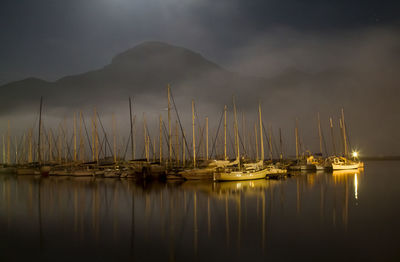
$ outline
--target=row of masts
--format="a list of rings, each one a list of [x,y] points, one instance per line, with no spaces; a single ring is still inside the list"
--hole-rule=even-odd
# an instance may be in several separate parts
[[[121,147],[118,143],[115,113],[112,116],[112,147],[109,141],[96,108],[94,108],[91,123],[91,139],[90,139],[82,111],[73,115],[73,122],[72,151],[70,145],[71,139],[68,138],[66,123],[60,124],[56,133],[50,128],[44,129],[40,113],[39,120],[39,129],[36,150],[34,150],[33,128],[28,129],[28,135],[24,134],[19,144],[23,146],[21,151],[16,137],[14,137],[15,164],[31,163],[36,161],[60,164],[74,163],[93,162],[98,164],[101,159],[100,155],[103,154],[103,158],[107,157],[107,146],[112,155],[112,159],[114,163],[125,160],[128,146],[121,145],[126,148],[124,153],[121,152]],[[186,165],[188,160],[195,168],[199,159],[198,153],[203,152],[203,159],[208,160],[212,157],[209,153],[209,119],[205,116],[205,126],[199,128],[200,139],[196,140],[196,113],[194,99],[191,104],[192,112],[192,150],[190,154],[187,139],[171,94],[170,85],[167,89],[168,105],[168,128],[167,133],[168,157],[164,159],[164,153],[163,149],[165,128],[161,114],[158,119],[159,131],[158,137],[151,139],[147,124],[146,116],[143,112],[144,158],[147,162],[154,161],[164,162],[170,165]],[[262,117],[261,103],[258,105],[258,122],[254,126],[255,160],[265,160],[264,151],[264,127]],[[240,151],[241,145],[246,152],[245,122],[243,113],[242,118],[242,140],[239,134],[239,128],[236,104],[233,98],[234,127],[234,152],[237,159],[244,155]],[[136,161],[136,116],[132,112],[132,101],[129,97],[130,134],[128,141],[130,145],[131,159]],[[12,164],[11,157],[10,121],[8,123],[7,135],[2,135],[2,164]],[[223,112],[223,159],[228,160],[227,143],[228,138],[227,131],[227,108],[225,104]],[[348,146],[343,108],[341,112],[340,125],[344,148],[344,155],[348,156]],[[319,148],[321,156],[326,145],[322,131],[319,112],[317,116],[318,124]],[[295,133],[296,145],[296,159],[300,159],[301,146],[299,135],[298,120],[296,119]],[[268,141],[269,155],[270,160],[273,161],[273,150],[272,127],[270,126],[266,136]],[[283,161],[284,155],[281,128],[279,131],[279,159]],[[333,129],[333,121],[330,117],[330,124],[333,154],[337,155]],[[173,136],[172,117],[172,104],[174,106],[177,117]],[[213,141],[213,152],[217,150],[214,147],[218,139],[218,132]],[[88,160],[87,145],[92,157]],[[250,132],[248,132],[248,144],[250,144]],[[159,145],[157,154],[156,145],[157,139]],[[104,133],[100,138],[100,127]],[[196,148],[201,146],[204,142],[204,149]],[[42,100],[39,111],[42,112]],[[214,156],[217,159],[217,151]],[[85,143],[85,133],[87,139]]]

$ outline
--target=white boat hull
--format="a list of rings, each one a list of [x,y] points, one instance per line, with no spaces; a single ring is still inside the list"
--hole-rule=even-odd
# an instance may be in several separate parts
[[[345,170],[354,169],[358,169],[360,165],[359,163],[349,164],[336,164],[332,163],[332,169],[335,170]]]

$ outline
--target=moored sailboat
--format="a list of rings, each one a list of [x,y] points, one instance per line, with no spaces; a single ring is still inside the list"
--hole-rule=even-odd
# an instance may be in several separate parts
[[[261,154],[261,158],[258,162],[254,163],[243,164],[241,167],[240,160],[237,167],[231,167],[223,169],[222,171],[218,171],[214,173],[213,179],[216,181],[230,181],[245,180],[260,179],[265,178],[268,172],[268,168],[264,167],[264,156],[262,128],[261,105],[259,103],[259,116],[260,138]],[[234,102],[235,128],[235,137],[237,157],[238,161],[240,158],[239,149],[239,140],[237,120],[236,113],[236,107]]]

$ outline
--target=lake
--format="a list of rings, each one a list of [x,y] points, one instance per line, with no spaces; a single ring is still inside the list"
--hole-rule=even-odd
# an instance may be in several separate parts
[[[365,169],[359,171],[324,173],[325,172],[301,173],[279,180],[259,180],[239,182],[178,181],[156,182],[139,182],[128,179],[24,176],[0,175],[0,261],[25,261],[29,260],[54,261],[276,261],[306,260],[311,261],[400,261],[400,213],[398,203],[400,199],[400,161],[370,161],[365,163]]]

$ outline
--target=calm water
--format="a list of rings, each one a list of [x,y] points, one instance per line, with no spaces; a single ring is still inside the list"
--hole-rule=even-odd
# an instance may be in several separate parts
[[[400,261],[400,213],[399,209],[400,191],[400,162],[389,161],[385,162],[367,162],[364,171],[343,173],[312,173],[295,176],[282,180],[259,180],[255,181],[214,183],[210,182],[194,182],[138,183],[131,180],[78,178],[44,178],[28,176],[0,175],[0,261],[24,261],[31,259],[46,261],[144,261],[148,260],[165,261],[278,261],[306,260],[311,261]]]

